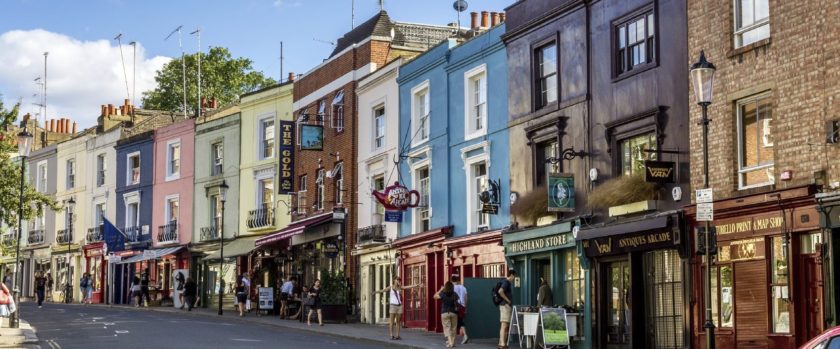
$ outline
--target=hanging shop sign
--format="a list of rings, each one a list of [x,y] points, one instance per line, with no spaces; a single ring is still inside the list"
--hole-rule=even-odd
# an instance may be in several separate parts
[[[294,149],[295,141],[294,137],[295,125],[294,121],[280,121],[281,134],[279,148],[279,179],[278,194],[290,194],[294,192]]]
[[[385,222],[402,222],[403,212],[401,211],[394,211],[386,210],[384,214]]]
[[[548,212],[574,212],[575,208],[574,178],[573,174],[567,173],[550,173],[548,176]]]
[[[500,204],[500,199],[501,185],[500,180],[495,181],[489,180],[487,188],[479,194],[479,199],[482,203],[481,210],[482,213],[497,215],[498,211]]]
[[[323,245],[322,251],[325,257],[330,258],[334,258],[338,256],[338,252],[339,252],[338,246],[334,243],[327,243]]]
[[[300,124],[300,150],[323,150],[323,126],[319,125]]]
[[[661,161],[647,160],[644,162],[645,170],[645,181],[652,183],[674,183],[675,163],[668,161]]]
[[[582,242],[583,247],[586,252],[587,256],[594,257],[645,250],[664,248],[675,246],[680,244],[680,239],[677,231],[667,231],[648,232],[625,234],[613,236],[589,239]]]
[[[418,191],[414,190],[410,190],[403,186],[398,182],[394,182],[393,185],[386,187],[384,192],[373,191],[372,195],[383,205],[386,210],[395,211],[404,211],[409,208],[418,207],[420,200],[420,195]]]

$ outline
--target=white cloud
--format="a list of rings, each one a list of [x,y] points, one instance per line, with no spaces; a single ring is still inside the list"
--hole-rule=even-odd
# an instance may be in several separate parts
[[[65,35],[38,29],[25,31],[18,30],[5,32],[0,37],[0,91],[7,106],[22,98],[22,112],[38,113],[38,107],[32,104],[38,102],[38,97],[32,96],[40,90],[33,80],[44,73],[44,52],[48,51],[47,72],[48,79],[47,94],[48,118],[66,117],[79,122],[80,129],[94,125],[102,104],[121,104],[126,97],[126,88],[119,48],[112,40],[81,41]],[[137,46],[136,83],[136,101],[139,106],[142,92],[154,88],[154,73],[172,58],[158,56],[147,58],[145,49],[139,42]],[[133,48],[124,42],[123,48],[129,87],[132,88]]]

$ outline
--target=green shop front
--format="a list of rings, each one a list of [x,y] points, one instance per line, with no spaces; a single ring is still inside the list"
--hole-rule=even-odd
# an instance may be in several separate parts
[[[582,267],[572,232],[572,222],[562,222],[549,225],[507,232],[503,234],[503,242],[505,249],[505,254],[509,266],[518,272],[518,277],[514,282],[513,301],[516,306],[536,306],[541,279],[546,280],[552,291],[553,306],[562,306],[568,309],[577,319],[574,331],[575,335],[570,338],[572,348],[591,348],[591,336],[588,323],[592,320],[583,315],[591,313],[588,298],[590,281],[588,272]]]

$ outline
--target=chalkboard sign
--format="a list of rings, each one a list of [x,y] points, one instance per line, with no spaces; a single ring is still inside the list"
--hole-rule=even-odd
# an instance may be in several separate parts
[[[543,337],[543,342],[545,346],[558,345],[569,345],[569,335],[567,326],[566,313],[565,308],[540,308],[541,322],[540,320]]]
[[[258,287],[258,303],[259,301],[258,308],[260,310],[274,310],[274,299],[273,295],[274,295],[272,287]]]

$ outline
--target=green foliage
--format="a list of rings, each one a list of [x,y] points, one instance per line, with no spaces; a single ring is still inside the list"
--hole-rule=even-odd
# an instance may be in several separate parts
[[[566,324],[565,319],[561,318],[558,314],[550,312],[545,312],[547,313],[543,313],[543,325],[546,330],[555,330],[553,331],[565,330]]]
[[[233,58],[228,49],[221,47],[211,47],[208,53],[201,53],[201,94],[209,99],[214,96],[222,106],[234,101],[242,94],[273,85],[275,81],[259,72],[253,70],[251,60],[246,58]],[[162,69],[158,71],[155,78],[157,86],[154,90],[144,92],[142,102],[143,108],[170,111],[182,111],[183,97],[183,86],[182,59],[179,57],[167,63]],[[185,55],[186,70],[187,112],[194,115],[197,104],[198,54]]]
[[[10,110],[6,109],[0,98],[0,222],[4,222],[8,225],[16,227],[18,222],[17,216],[20,199],[20,188],[21,172],[20,161],[16,159],[17,151],[16,139],[18,130],[14,125],[15,120],[17,119],[20,107],[20,102],[16,103]],[[24,194],[24,219],[29,219],[41,214],[45,208],[49,208],[57,211],[61,208],[54,199],[37,192],[30,183],[25,183]]]
[[[347,303],[347,297],[348,291],[347,289],[346,278],[343,271],[339,271],[331,272],[326,269],[322,269],[321,274],[321,283],[322,287],[321,296],[322,302],[327,305],[342,305]]]
[[[641,201],[654,199],[656,195],[656,188],[654,184],[645,182],[643,172],[639,172],[638,174],[619,176],[606,181],[594,188],[588,197],[588,207],[595,209],[606,209],[610,207],[622,205]]]
[[[548,211],[548,196],[546,186],[539,186],[521,196],[511,207],[511,213],[534,224],[536,223],[539,218],[550,214]]]

